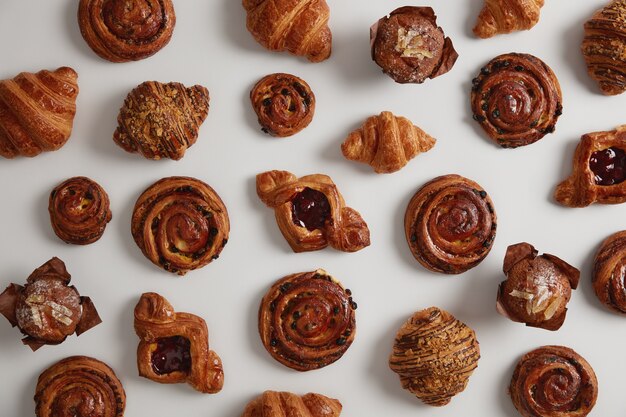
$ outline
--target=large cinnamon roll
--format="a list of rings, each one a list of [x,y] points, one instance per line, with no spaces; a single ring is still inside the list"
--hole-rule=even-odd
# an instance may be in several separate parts
[[[626,231],[620,231],[610,236],[604,241],[595,257],[592,279],[594,290],[600,301],[611,309],[622,314],[626,314],[626,290],[624,282],[626,278]]]

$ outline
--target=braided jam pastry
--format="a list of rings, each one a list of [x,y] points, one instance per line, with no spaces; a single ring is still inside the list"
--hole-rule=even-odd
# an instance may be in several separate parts
[[[257,42],[268,50],[280,52],[287,51],[294,55],[306,57],[310,62],[319,62],[328,58],[331,53],[332,35],[328,25],[330,10],[325,0],[243,0],[242,4],[247,13],[247,28]]]
[[[458,175],[452,174],[438,177],[425,184],[412,198],[407,208],[404,221],[406,238],[413,255],[418,262],[431,271],[449,274],[458,274],[467,271],[480,263],[490,251],[496,234],[496,215],[492,201],[482,187],[473,181]]]
[[[291,74],[275,73],[266,76],[259,80],[250,93],[252,105],[263,131],[273,136],[286,137],[296,134],[309,125],[313,118],[315,109],[315,97],[308,84],[303,80]]]
[[[148,81],[141,84],[131,91],[126,98],[118,116],[118,127],[114,133],[113,141],[129,153],[141,153],[145,158],[157,160],[163,158],[178,160],[184,156],[186,149],[194,144],[198,137],[198,130],[208,115],[209,107],[209,92],[205,87],[198,85],[187,88],[182,83],[172,82],[166,84],[154,81]]]
[[[473,31],[476,36],[482,38],[489,38],[498,34],[505,34],[522,30],[529,30],[538,23],[540,16],[540,12],[541,8],[544,4],[544,0],[485,0],[485,4],[479,15]]]
[[[156,265],[168,271],[182,276],[191,270],[203,267],[218,258],[228,239],[230,227],[228,214],[225,206],[218,194],[207,184],[197,179],[188,177],[167,177],[158,181],[143,192],[136,202],[132,216],[131,229],[134,240],[147,258]]]
[[[137,362],[139,375],[156,382],[163,383],[182,383],[186,382],[199,392],[208,393],[217,393],[223,388],[224,374],[220,357],[213,351],[209,349],[207,324],[201,317],[188,313],[176,312],[169,302],[163,297],[155,293],[143,293],[135,308],[134,313],[134,325],[135,331],[140,340],[137,352]]]
[[[34,351],[45,345],[56,345],[62,343],[68,335],[75,333],[80,335],[95,326],[102,322],[90,298],[85,296],[80,296],[76,288],[69,285],[71,277],[67,271],[63,262],[58,258],[54,257],[35,270],[27,279],[27,283],[23,286],[13,283],[7,287],[0,297],[0,311],[14,327],[16,326],[26,337],[21,341]]]
[[[622,314],[626,314],[626,289],[624,283],[626,276],[626,231],[620,231],[610,236],[604,241],[595,257],[592,278],[593,287],[597,296],[601,302],[612,310]]]
[[[338,250],[346,252],[355,252],[370,245],[369,229],[359,213],[346,205],[336,186],[327,175],[315,174],[298,178],[289,172],[275,170],[256,175],[256,187],[258,196],[266,205],[274,209],[278,227],[294,252],[314,251],[322,249],[329,245]]]
[[[338,400],[314,393],[309,393],[302,396],[287,392],[265,391],[264,393],[250,402],[247,406],[241,417],[340,417],[342,406]]]
[[[126,403],[126,396],[123,386],[112,369],[106,364],[94,358],[83,356],[72,356],[59,361],[47,369],[39,376],[35,396],[36,408],[35,412],[37,417],[123,417]]]
[[[595,202],[603,204],[618,204],[626,201],[626,125],[623,125],[612,131],[595,132],[583,135],[575,151],[573,161],[573,172],[569,177],[558,185],[555,191],[555,200],[561,204],[570,207],[585,207]]]
[[[80,0],[78,14],[79,28],[84,39],[93,51],[102,58],[112,62],[123,62],[140,60],[153,55],[167,45],[171,38],[176,20],[172,0]]]
[[[287,367],[300,371],[307,371],[322,368],[338,360],[347,350],[354,340],[356,329],[355,312],[357,305],[353,300],[349,289],[345,289],[341,284],[323,270],[319,269],[311,272],[293,274],[279,280],[271,287],[262,300],[259,311],[259,331],[263,344],[272,357]]]
[[[554,331],[561,327],[566,317],[567,305],[571,297],[572,290],[577,288],[580,275],[580,271],[552,254],[543,254],[539,256],[537,250],[531,245],[527,243],[519,243],[508,247],[504,261],[503,270],[508,278],[499,285],[497,297],[497,308],[498,312],[513,321],[524,323],[528,326],[541,328]]]
[[[97,241],[104,233],[107,223],[113,218],[109,206],[109,198],[104,189],[94,181],[86,177],[73,177],[63,182],[54,188],[50,195],[48,208],[53,229],[56,235],[62,240],[68,243],[85,245]]]
[[[361,127],[350,133],[341,146],[342,153],[347,159],[369,164],[377,173],[392,173],[401,169],[413,158],[419,154],[430,150],[435,144],[436,140],[418,127],[412,124],[410,120],[394,115],[390,112],[384,111],[379,115],[369,117]]]
[[[77,82],[77,73],[69,67],[62,67],[52,71],[43,70],[36,73],[23,72],[12,79],[0,80],[0,156],[7,158],[13,158],[19,155],[30,157],[36,156],[42,152],[58,150],[66,143],[70,136],[76,111],[76,100],[79,90]]]
[[[371,54],[374,61],[382,68],[383,72],[399,83],[422,83],[429,78],[434,78],[444,74],[451,70],[458,57],[450,39],[444,35],[442,28],[437,26],[435,13],[431,7],[420,7],[406,6],[396,9],[373,25],[370,30]]]
[[[582,357],[570,348],[559,346],[543,346],[524,355],[518,363],[513,374],[509,389],[509,393],[516,409],[525,417],[582,417],[587,416],[595,405],[598,393],[598,384],[596,376],[590,364]]]
[[[562,112],[562,96],[559,83],[554,73],[542,60],[528,54],[509,53],[496,57],[481,69],[480,73],[472,82],[471,102],[474,120],[478,122],[490,138],[503,148],[514,148],[531,144],[543,138],[546,134],[554,132],[556,123]]]
[[[433,406],[443,406],[449,403],[454,396],[464,390],[480,358],[479,344],[473,330],[446,311],[435,307],[432,307],[415,313],[398,331],[389,361],[390,369],[400,376],[402,386],[426,404]]]

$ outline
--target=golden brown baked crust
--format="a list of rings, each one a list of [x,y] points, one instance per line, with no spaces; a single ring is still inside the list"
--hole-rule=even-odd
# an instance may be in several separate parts
[[[539,21],[541,8],[544,4],[544,0],[485,0],[485,4],[478,17],[476,25],[473,30],[474,34],[481,38],[488,38],[498,34],[505,34],[521,30],[529,30]]]
[[[329,245],[338,250],[346,252],[354,252],[369,246],[370,242],[369,228],[357,211],[347,206],[333,181],[327,175],[315,174],[298,178],[289,172],[275,170],[258,174],[256,178],[256,188],[259,198],[269,207],[274,208],[278,227],[294,252],[312,251],[322,249]]]
[[[338,360],[347,350],[353,342],[356,331],[355,311],[358,305],[352,299],[351,292],[323,270],[319,269],[311,272],[293,274],[283,278],[274,283],[262,300],[259,310],[259,333],[265,349],[278,361],[288,367],[300,371],[307,371],[322,368]]]
[[[243,0],[242,4],[247,13],[246,27],[258,43],[272,51],[287,51],[295,55],[305,57],[312,62],[319,62],[328,58],[331,53],[332,35],[328,25],[330,10],[325,0]]]
[[[132,216],[131,229],[134,240],[147,258],[156,265],[167,271],[183,276],[188,271],[203,267],[218,258],[228,239],[230,226],[227,210],[219,195],[207,184],[197,179],[189,177],[167,177],[156,182],[143,192],[136,202]]]
[[[449,403],[452,397],[464,390],[472,373],[477,366],[480,355],[479,345],[473,330],[446,311],[432,307],[415,313],[398,331],[389,361],[390,368],[399,375],[403,388],[407,389],[426,404],[434,406],[443,406]]]
[[[264,393],[250,402],[247,406],[241,417],[339,417],[342,409],[341,403],[337,400],[315,393],[311,393],[301,396],[288,392],[265,391]]]
[[[198,391],[205,393],[217,393],[223,388],[224,374],[220,357],[209,348],[207,323],[200,317],[188,313],[176,312],[166,299],[155,293],[143,293],[135,308],[134,313],[134,325],[135,331],[140,340],[137,351],[137,362],[139,375],[159,383],[181,383],[186,382]],[[175,344],[172,340],[178,340],[183,343]]]
[[[390,112],[384,111],[379,115],[369,117],[361,127],[350,133],[341,146],[342,153],[347,159],[369,164],[377,173],[392,173],[401,169],[413,158],[419,154],[430,150],[435,144],[436,140],[405,118],[394,115]]]
[[[209,107],[209,92],[205,87],[198,85],[187,88],[182,83],[172,82],[166,84],[154,81],[148,81],[141,84],[131,91],[126,98],[118,116],[118,126],[112,139],[121,147],[128,152],[141,154],[148,159],[154,159],[169,158],[177,161],[184,156],[186,149],[194,144],[198,137],[198,130],[208,115]]]
[[[79,90],[77,83],[77,73],[69,67],[62,67],[52,71],[43,70],[36,73],[22,72],[12,79],[0,80],[0,156],[7,158],[13,158],[18,155],[30,157],[36,156],[42,152],[58,150],[66,143],[70,136],[76,111],[76,100]]]
[[[172,0],[80,0],[78,12],[78,22],[82,36],[93,51],[101,57],[112,62],[123,62],[140,60],[153,55],[165,46],[170,41],[176,21]]]
[[[612,310],[622,314],[626,314],[626,290],[625,286],[626,272],[626,231],[620,231],[608,237],[602,244],[595,257],[592,278],[593,287],[596,294],[600,301]]]
[[[123,386],[112,369],[104,363],[94,358],[83,356],[71,356],[56,363],[43,372],[39,377],[35,394],[36,408],[35,412],[37,417],[59,417],[63,416],[82,417],[123,417],[125,408],[126,396]]]

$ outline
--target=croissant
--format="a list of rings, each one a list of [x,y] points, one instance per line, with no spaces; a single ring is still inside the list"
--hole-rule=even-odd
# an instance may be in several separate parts
[[[241,417],[339,417],[343,407],[339,401],[316,393],[311,393],[301,396],[292,393],[286,392],[265,391],[264,393],[249,403],[246,407]]]
[[[485,4],[478,17],[477,23],[473,30],[474,34],[481,38],[488,38],[498,34],[505,34],[520,30],[529,30],[539,21],[541,8],[544,4],[544,0],[485,0]]]
[[[331,53],[332,36],[328,23],[330,12],[328,5],[325,0],[243,0],[243,6],[247,13],[247,28],[259,44],[272,51],[287,51],[295,55],[306,57],[310,62],[319,62],[328,58]]]
[[[626,290],[625,286],[626,272],[624,265],[626,262],[626,231],[620,231],[610,236],[604,241],[595,257],[593,270],[592,281],[594,290],[599,300],[610,309],[621,314],[626,314]]]
[[[385,110],[380,115],[369,117],[361,127],[351,133],[344,142],[341,147],[343,155],[350,160],[367,163],[378,173],[391,173],[399,170],[418,154],[429,151],[435,144],[436,140],[405,118],[396,116]]]
[[[13,158],[19,155],[30,157],[36,156],[42,152],[58,150],[66,143],[70,136],[76,111],[76,99],[79,91],[77,83],[77,73],[69,67],[61,67],[54,71],[43,70],[36,73],[23,72],[12,79],[0,81],[0,156],[7,158]]]

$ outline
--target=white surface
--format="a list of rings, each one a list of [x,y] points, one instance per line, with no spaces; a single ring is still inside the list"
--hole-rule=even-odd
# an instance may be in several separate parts
[[[405,2],[397,0],[330,0],[333,56],[321,64],[262,49],[245,29],[245,13],[239,0],[175,0],[177,23],[171,43],[153,57],[136,63],[114,64],[97,57],[81,38],[76,21],[77,0],[0,0],[0,80],[21,72],[70,65],[79,73],[78,110],[71,139],[62,150],[32,159],[0,160],[0,287],[23,282],[30,272],[54,255],[64,259],[80,293],[93,297],[104,323],[79,337],[71,336],[61,346],[47,346],[34,353],[20,343],[19,331],[0,319],[1,416],[34,416],[33,394],[38,374],[57,360],[75,354],[94,356],[110,364],[121,378],[127,394],[126,416],[239,416],[247,402],[266,389],[322,393],[342,400],[345,416],[517,416],[506,392],[514,365],[523,353],[544,344],[570,345],[593,365],[599,380],[599,400],[591,415],[616,416],[625,413],[622,377],[626,371],[623,353],[625,319],[605,310],[594,296],[590,283],[591,261],[603,238],[626,227],[623,206],[596,206],[571,210],[554,204],[553,187],[570,173],[573,151],[582,133],[611,129],[626,121],[623,114],[626,97],[603,97],[587,75],[579,47],[583,23],[605,0],[547,1],[538,24],[532,31],[479,40],[470,33],[483,0],[421,2],[434,7],[441,25],[461,56],[450,73],[420,85],[399,85],[383,74],[369,57],[369,25]],[[257,334],[257,310],[262,295],[273,282],[286,274],[323,267],[351,289],[358,304],[356,341],[340,361],[320,370],[298,373],[279,364],[266,353]],[[192,175],[212,185],[227,204],[232,226],[229,242],[219,260],[182,278],[163,272],[144,258],[130,236],[130,217],[135,200],[146,187],[164,176]],[[446,173],[458,173],[479,182],[493,198],[500,224],[492,252],[479,266],[460,276],[436,275],[425,270],[411,257],[403,234],[403,213],[412,194],[427,180]],[[535,144],[516,150],[502,150],[490,143],[471,119],[469,100],[470,82],[482,65],[498,54],[513,51],[532,53],[546,61],[558,76],[564,95],[564,112],[554,133]],[[483,356],[466,389],[444,408],[429,408],[401,388],[398,378],[386,364],[396,330],[414,311],[433,305],[445,308],[476,330]],[[371,229],[372,246],[349,255],[330,250],[294,255],[280,234],[271,211],[256,198],[254,176],[269,169],[287,169],[298,175],[326,173],[335,180],[349,205],[359,210]],[[216,395],[202,395],[186,385],[161,385],[137,376],[132,310],[143,291],[156,291],[167,297],[176,309],[204,316],[210,330],[210,345],[224,360],[225,388]],[[119,108],[129,90],[145,80],[174,81],[208,86],[212,105],[198,141],[181,161],[151,161],[123,151],[111,141]],[[506,320],[495,312],[495,296],[506,246],[525,240],[581,268],[581,287],[572,296],[565,325],[555,333]],[[407,117],[439,140],[433,150],[416,158],[398,173],[377,176],[368,166],[344,160],[339,143],[367,117],[384,109]],[[84,247],[63,244],[52,232],[47,212],[48,193],[61,180],[83,174],[96,180],[109,192],[113,218],[100,242]],[[294,137],[277,140],[261,133],[247,95],[257,79],[271,72],[291,72],[308,81],[318,100],[312,125]]]

